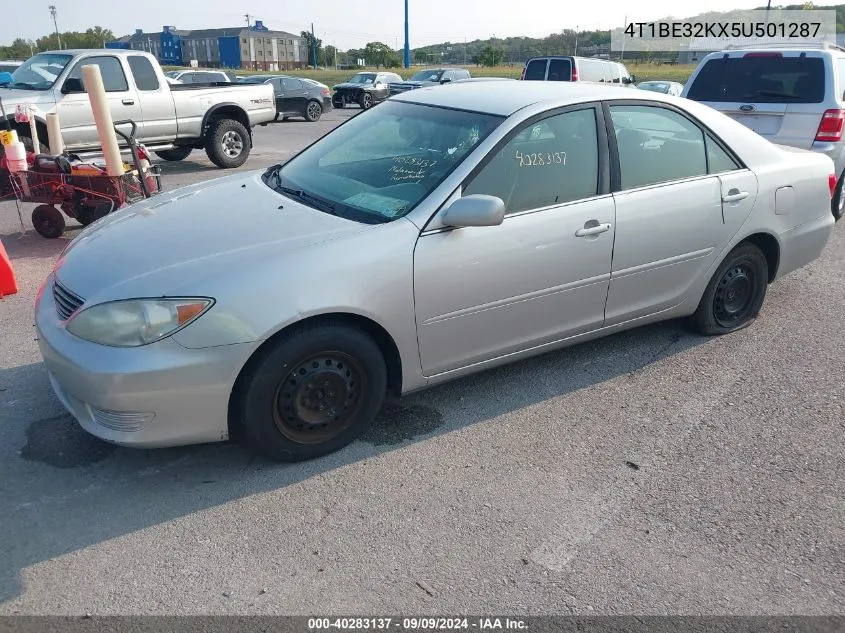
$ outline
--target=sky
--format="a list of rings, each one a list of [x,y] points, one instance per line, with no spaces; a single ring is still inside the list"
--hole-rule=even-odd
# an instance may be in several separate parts
[[[137,28],[157,32],[166,24],[182,29],[215,28],[246,24],[245,12],[250,12],[251,20],[260,19],[271,29],[298,33],[314,24],[316,36],[343,50],[362,47],[369,41],[381,41],[395,48],[403,47],[404,0],[324,0],[317,2],[284,2],[276,0],[148,0],[138,3],[109,0],[51,0],[57,10],[59,31],[81,31],[97,25],[110,29],[118,36],[132,33]],[[683,18],[708,10],[715,11],[752,8],[765,4],[764,0],[710,0],[704,5],[686,0],[594,0],[409,0],[411,48],[448,41],[458,42],[497,37],[520,36],[540,37],[567,29],[609,29],[630,22],[642,22],[669,16]],[[47,1],[42,8],[33,5],[25,12],[22,3],[3,0],[0,5],[8,3],[16,8],[4,11],[0,26],[0,44],[10,44],[15,37],[36,38],[54,30]]]

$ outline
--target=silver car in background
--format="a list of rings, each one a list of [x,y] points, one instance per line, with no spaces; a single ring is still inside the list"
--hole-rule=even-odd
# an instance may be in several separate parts
[[[355,439],[373,420],[387,391],[406,393],[515,360],[661,320],[683,317],[702,335],[726,334],[751,324],[763,305],[768,284],[819,257],[834,227],[830,204],[833,162],[823,154],[779,148],[732,119],[696,102],[630,89],[591,85],[492,81],[413,90],[352,118],[282,165],[186,187],[117,212],[84,229],[66,249],[39,292],[35,311],[39,344],[55,393],[86,430],[120,446],[152,447],[215,441],[241,434],[258,451],[278,460],[303,460],[333,452]]]
[[[831,207],[836,220],[845,215],[845,140],[842,135],[845,122],[845,49],[828,44],[793,46],[739,47],[708,55],[702,60],[685,85],[682,96],[704,103],[730,116],[774,143],[823,153],[834,161],[837,178],[837,184]]]
[[[678,82],[668,81],[653,80],[651,81],[644,81],[637,84],[636,87],[640,89],[675,96],[681,96],[684,86],[684,85]]]

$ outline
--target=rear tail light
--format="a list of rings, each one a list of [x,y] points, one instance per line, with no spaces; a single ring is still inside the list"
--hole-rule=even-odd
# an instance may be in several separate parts
[[[330,96],[330,92],[328,88],[324,88],[321,90],[321,94],[324,96]]]
[[[572,65],[571,80],[573,82],[578,81],[578,73],[577,68],[574,64]]]
[[[816,141],[831,142],[837,142],[842,139],[843,129],[845,122],[845,110],[837,109],[830,109],[825,111],[820,122],[815,139]]]
[[[831,173],[829,176],[829,185],[830,195],[832,199],[834,197],[837,184],[837,179],[835,173]]]

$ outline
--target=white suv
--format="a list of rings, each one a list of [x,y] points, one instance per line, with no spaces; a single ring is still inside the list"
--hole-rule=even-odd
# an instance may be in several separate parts
[[[845,121],[845,49],[827,44],[815,46],[740,47],[709,54],[699,64],[686,84],[681,96],[704,103],[730,116],[774,143],[815,151],[828,155],[835,163],[838,180],[832,204],[833,215],[838,221],[845,211],[845,196],[843,192],[845,165],[845,143],[842,138]]]

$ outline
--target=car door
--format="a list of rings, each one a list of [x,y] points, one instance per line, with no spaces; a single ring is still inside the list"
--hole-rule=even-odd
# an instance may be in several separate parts
[[[128,55],[127,62],[135,87],[140,96],[141,114],[141,119],[138,123],[137,139],[145,143],[171,141],[176,137],[177,126],[174,99],[169,84],[160,80],[150,60],[142,55]]]
[[[414,257],[414,282],[418,337],[423,374],[431,376],[600,328],[603,324],[614,238],[614,202],[607,183],[605,137],[600,108],[582,104],[525,124],[492,150],[485,165],[464,184],[461,195],[484,194],[500,197],[506,204],[506,216],[501,226],[446,229],[423,232],[417,244]]]
[[[281,78],[274,78],[264,83],[269,83],[273,88],[274,92],[275,104],[277,113],[285,113],[284,90]]]
[[[292,77],[283,77],[282,82],[283,89],[282,98],[285,114],[302,114],[306,111],[307,93],[304,86],[300,80]]]
[[[611,277],[606,310],[606,326],[673,308],[683,301],[688,290],[707,270],[749,214],[757,194],[756,176],[745,168],[717,141],[688,116],[669,106],[618,103],[607,107],[608,118],[613,122],[619,171],[618,191],[614,193],[616,205],[616,233]]]
[[[131,119],[137,122],[141,121],[141,109],[138,95],[134,87],[128,81],[119,57],[108,55],[96,55],[79,60],[65,79],[65,84],[71,79],[82,80],[82,65],[97,65],[100,69],[113,121]],[[74,92],[67,94],[63,94],[57,106],[63,139],[66,146],[69,150],[96,147],[100,145],[89,99],[86,92]]]

